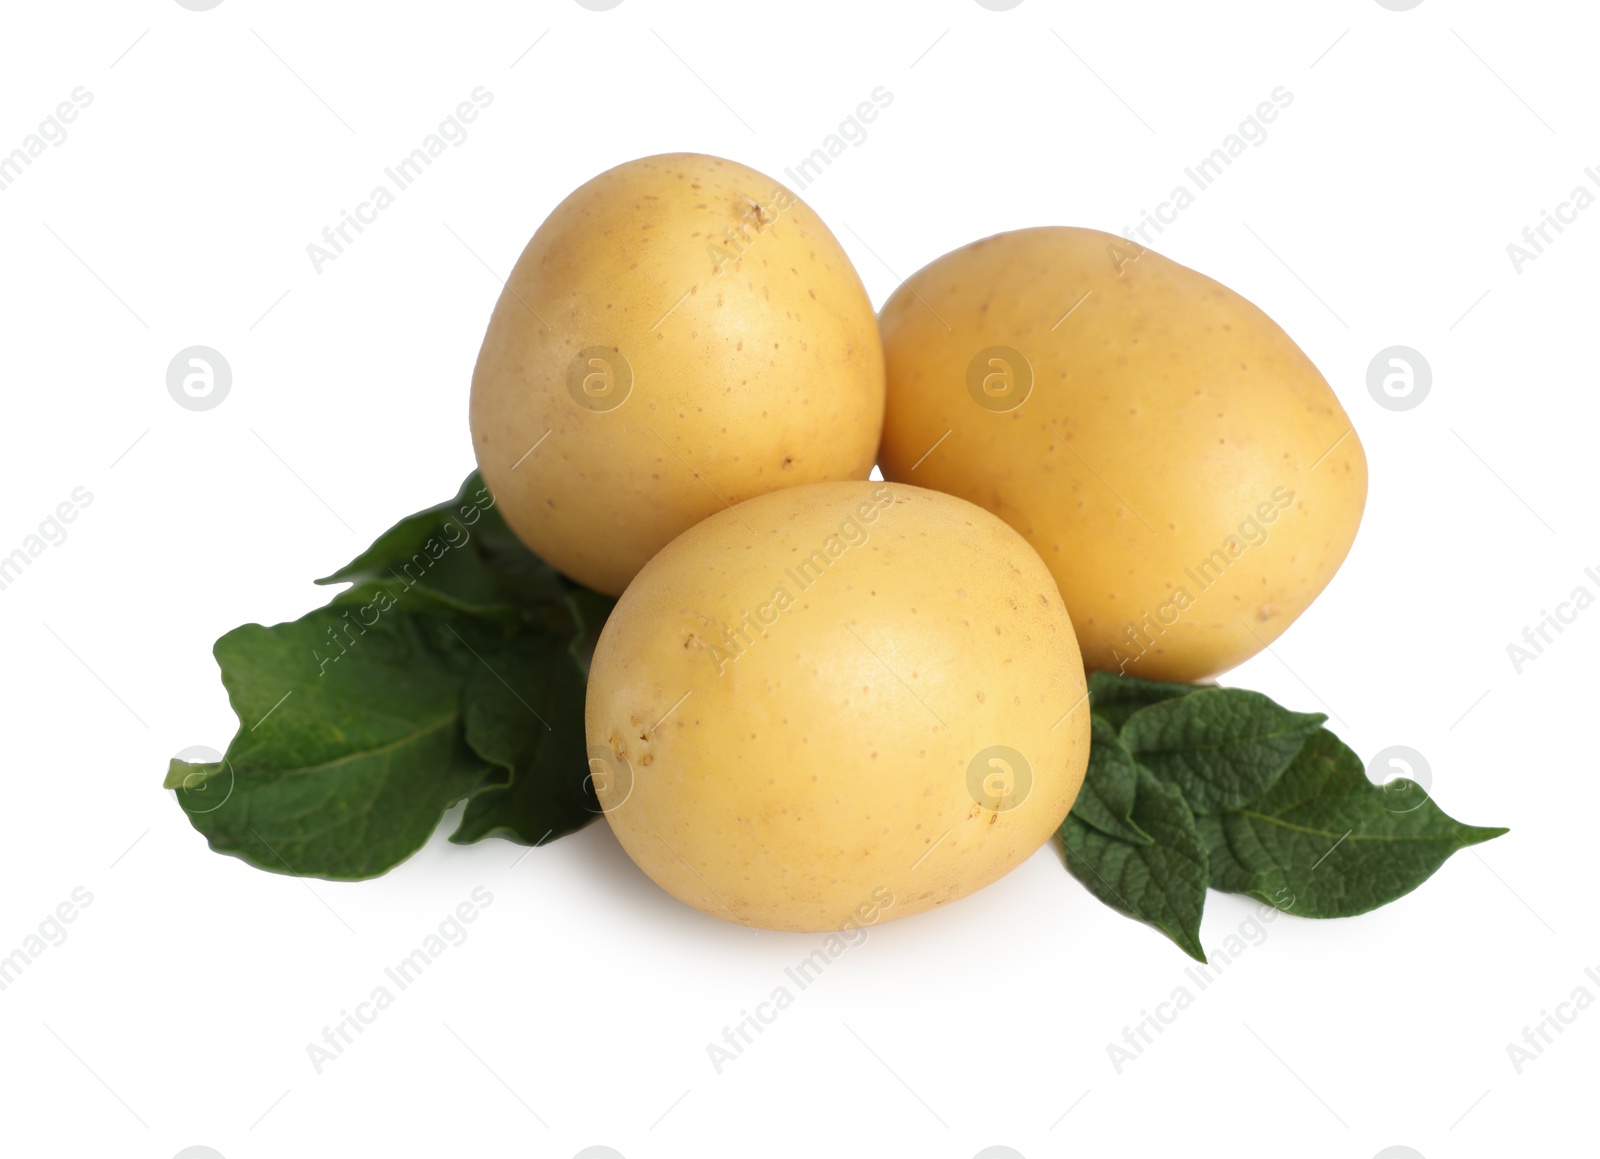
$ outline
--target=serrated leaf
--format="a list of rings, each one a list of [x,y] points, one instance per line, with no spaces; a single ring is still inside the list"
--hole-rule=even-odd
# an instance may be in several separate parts
[[[1369,911],[1410,892],[1434,873],[1452,853],[1506,833],[1505,829],[1464,826],[1447,816],[1416,783],[1400,780],[1379,787],[1368,780],[1361,759],[1327,729],[1316,732],[1284,773],[1260,799],[1203,821],[1214,888],[1252,895],[1306,917],[1345,917]]]
[[[1060,831],[1068,870],[1098,898],[1110,907],[1157,928],[1197,961],[1207,961],[1198,937],[1208,879],[1207,853],[1182,793],[1141,768],[1131,821],[1154,840],[1149,844],[1135,844],[1107,835],[1069,814]]]
[[[1196,814],[1216,812],[1256,799],[1275,781],[1326,716],[1287,711],[1262,694],[1242,689],[1210,688],[1139,709],[1128,717],[1120,732],[1120,741],[1137,760],[1162,780],[1179,788]]]
[[[1210,686],[1152,680],[1105,671],[1095,671],[1088,675],[1088,690],[1093,714],[1105,720],[1116,730],[1120,730],[1127,718],[1140,708],[1190,694]]]
[[[353,623],[346,610],[329,607],[273,628],[247,624],[219,638],[214,651],[241,728],[221,762],[203,766],[173,762],[166,783],[212,848],[273,872],[345,880],[373,877],[409,857],[425,843],[449,806],[484,787],[491,766],[463,741],[459,693],[471,654],[451,641],[439,624],[392,609],[369,624]]]
[[[1100,716],[1091,716],[1091,750],[1083,784],[1070,813],[1086,824],[1110,836],[1138,844],[1149,844],[1154,840],[1131,821],[1140,771],[1139,765],[1120,743],[1115,728]]]

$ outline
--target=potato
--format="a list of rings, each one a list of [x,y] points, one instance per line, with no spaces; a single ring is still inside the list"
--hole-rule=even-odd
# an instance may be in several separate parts
[[[670,894],[709,914],[755,927],[812,931],[850,929],[936,907],[992,883],[1031,854],[1060,826],[1081,785],[1090,743],[1085,678],[1069,619],[1047,569],[1026,542],[999,519],[960,499],[903,484],[823,483],[769,494],[716,514],[677,538],[644,567],[610,615],[592,658],[585,725],[597,793],[616,837],[636,863]]]
[[[870,301],[846,254],[820,219],[782,185],[749,168],[714,157],[679,153],[636,160],[607,171],[569,195],[541,226],[513,269],[490,320],[471,385],[471,427],[480,471],[514,532],[534,551],[579,583],[615,596],[665,543],[708,515],[752,496],[811,482],[866,478],[872,466],[881,429],[884,390],[881,345]]]
[[[958,494],[1001,516],[1033,544],[1059,583],[1087,666],[1182,682],[1200,679],[1235,666],[1275,640],[1326,586],[1351,547],[1364,505],[1368,475],[1362,447],[1334,393],[1301,349],[1255,305],[1216,282],[1123,238],[1082,228],[1036,228],[996,236],[948,254],[909,278],[880,312],[889,384],[881,464],[884,476]]]

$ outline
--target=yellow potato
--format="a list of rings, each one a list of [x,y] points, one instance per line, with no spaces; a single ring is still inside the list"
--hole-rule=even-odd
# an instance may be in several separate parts
[[[880,312],[889,386],[881,467],[886,477],[958,494],[1001,516],[1028,539],[1052,571],[1070,613],[1087,666],[1173,680],[1196,680],[1234,667],[1274,641],[1327,585],[1352,545],[1366,497],[1367,469],[1361,445],[1335,395],[1303,351],[1255,305],[1220,284],[1123,238],[1081,228],[1038,228],[994,236],[944,256],[909,278]]]
[[[1082,783],[1090,743],[1085,677],[1067,614],[1047,569],[1024,540],[993,515],[954,497],[902,484],[825,483],[769,494],[713,516],[674,540],[640,572],[606,623],[593,658],[586,705],[586,729],[596,790],[615,834],[634,861],[666,891],[708,914],[757,927],[791,930],[850,930],[954,901],[1001,877],[1041,846],[1061,824]]]
[[[604,172],[568,196],[540,227],[514,268],[492,315],[472,382],[471,425],[479,469],[511,527],[528,546],[574,580],[615,596],[665,543],[716,510],[757,495],[810,482],[866,478],[881,431],[884,389],[881,345],[870,301],[845,252],[815,213],[777,182],[739,164],[708,156],[677,154],[643,158]]]

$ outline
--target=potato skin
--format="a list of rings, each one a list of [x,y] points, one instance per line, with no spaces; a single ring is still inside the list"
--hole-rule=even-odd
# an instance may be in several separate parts
[[[612,829],[633,860],[668,893],[709,914],[755,927],[810,931],[847,929],[916,913],[967,895],[1015,868],[1057,830],[1079,790],[1089,754],[1089,720],[1084,673],[1068,617],[1047,569],[1026,542],[1000,520],[958,498],[901,484],[824,483],[768,494],[713,516],[674,540],[640,572],[605,624],[591,667],[585,719],[596,788]],[[1015,774],[1009,796],[1000,795],[1008,769]]]
[[[1123,238],[1087,229],[1045,227],[998,235],[945,255],[911,277],[880,311],[889,382],[882,473],[962,496],[1003,517],[1037,549],[1059,583],[1087,666],[1182,682],[1201,679],[1234,667],[1274,641],[1326,586],[1350,550],[1364,506],[1368,471],[1360,442],[1332,389],[1299,347],[1257,307],[1225,286]],[[994,365],[977,355],[994,347],[1010,348]],[[1015,375],[1015,392],[1005,393],[1007,369]],[[1031,370],[1031,392],[1016,405]]]
[[[866,478],[882,428],[883,356],[871,303],[846,254],[815,213],[779,183],[749,168],[714,157],[675,153],[641,159],[604,172],[568,196],[541,226],[514,267],[489,323],[472,383],[471,428],[480,471],[513,530],[529,547],[576,581],[614,596],[668,540],[713,512],[755,495],[810,482]]]

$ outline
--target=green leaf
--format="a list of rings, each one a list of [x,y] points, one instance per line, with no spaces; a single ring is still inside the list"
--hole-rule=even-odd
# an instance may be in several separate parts
[[[1141,677],[1122,675],[1107,671],[1097,671],[1088,674],[1088,686],[1092,713],[1104,719],[1116,730],[1120,730],[1128,717],[1140,708],[1190,694],[1208,686],[1150,680]]]
[[[601,594],[574,584],[567,593],[567,603],[578,629],[571,645],[571,652],[583,672],[587,675],[598,638],[616,602],[615,598]]]
[[[480,651],[480,664],[469,674],[462,696],[467,740],[475,752],[510,773],[509,782],[488,786],[470,800],[452,841],[465,844],[493,835],[532,845],[544,844],[583,826],[600,814],[600,806],[589,785],[584,726],[585,678],[565,639],[528,633],[508,640],[497,650],[486,647]]]
[[[317,582],[321,585],[388,577],[392,570],[412,560],[420,553],[426,555],[425,545],[448,525],[470,536],[469,522],[476,524],[484,511],[493,508],[493,500],[477,472],[473,472],[465,480],[455,498],[404,518],[382,534],[352,561]]]
[[[509,528],[497,507],[483,508],[483,520],[475,527],[474,545],[482,564],[503,589],[525,604],[560,603],[569,592],[583,589],[563,577],[552,567],[523,544]],[[464,487],[470,487],[477,476],[473,475]],[[486,501],[479,495],[479,503]]]
[[[1103,833],[1069,813],[1060,832],[1069,871],[1105,904],[1160,930],[1197,961],[1207,961],[1198,937],[1208,879],[1207,852],[1197,830],[1194,817],[1179,790],[1156,779],[1148,770],[1141,769],[1131,822],[1154,840],[1149,844],[1134,844]]]
[[[403,861],[424,844],[450,805],[484,788],[490,765],[468,747],[462,735],[460,689],[472,657],[442,619],[425,619],[391,608],[365,624],[347,608],[328,607],[274,628],[248,624],[223,636],[214,647],[225,687],[242,726],[221,763],[206,765],[173,764],[166,782],[213,849],[275,872],[344,880],[372,877]]]
[[[1072,807],[1072,816],[1107,835],[1137,844],[1150,844],[1153,839],[1130,820],[1134,808],[1140,768],[1134,759],[1119,742],[1116,729],[1100,716],[1091,716],[1092,734],[1090,755],[1083,785]]]
[[[1499,836],[1508,830],[1465,826],[1448,817],[1416,783],[1399,779],[1381,787],[1367,780],[1361,759],[1330,732],[1321,729],[1309,739],[1282,777],[1259,799],[1202,821],[1214,888],[1249,894],[1304,917],[1348,917],[1372,910],[1410,892],[1434,873],[1453,852]]]
[[[1124,746],[1160,779],[1181,789],[1192,809],[1200,814],[1227,809],[1257,798],[1283,772],[1305,741],[1326,719],[1325,715],[1288,712],[1262,694],[1240,689],[1211,688],[1139,709],[1128,717],[1119,734]]]
[[[353,560],[317,584],[353,583],[357,586],[333,598],[335,604],[367,603],[376,591],[388,592],[407,612],[454,611],[510,622],[531,618],[553,628],[571,616],[564,603],[569,585],[510,532],[477,472],[468,476],[455,499],[402,519]]]
[[[1196,818],[1197,828],[1208,851],[1209,883],[1211,888],[1226,892],[1250,894],[1255,884],[1256,872],[1233,858],[1228,848],[1224,827],[1224,814],[1200,814]]]
[[[528,618],[528,610],[494,585],[477,561],[464,554],[441,559],[425,582],[413,583],[399,573],[388,579],[363,580],[333,596],[328,605],[337,608],[364,609],[363,619],[371,618],[372,611],[394,606],[409,614],[454,614],[494,620],[510,628]]]
[[[467,843],[493,834],[537,845],[574,830],[595,817],[599,807],[589,787],[583,720],[586,664],[598,632],[615,601],[563,579],[512,535],[476,473],[452,501],[405,518],[353,561],[318,583],[350,583],[323,609],[273,629],[248,624],[217,641],[216,654],[241,727],[222,763],[172,763],[166,783],[212,846],[266,869],[342,879],[383,873],[421,847],[452,803],[470,800],[452,840]]]

